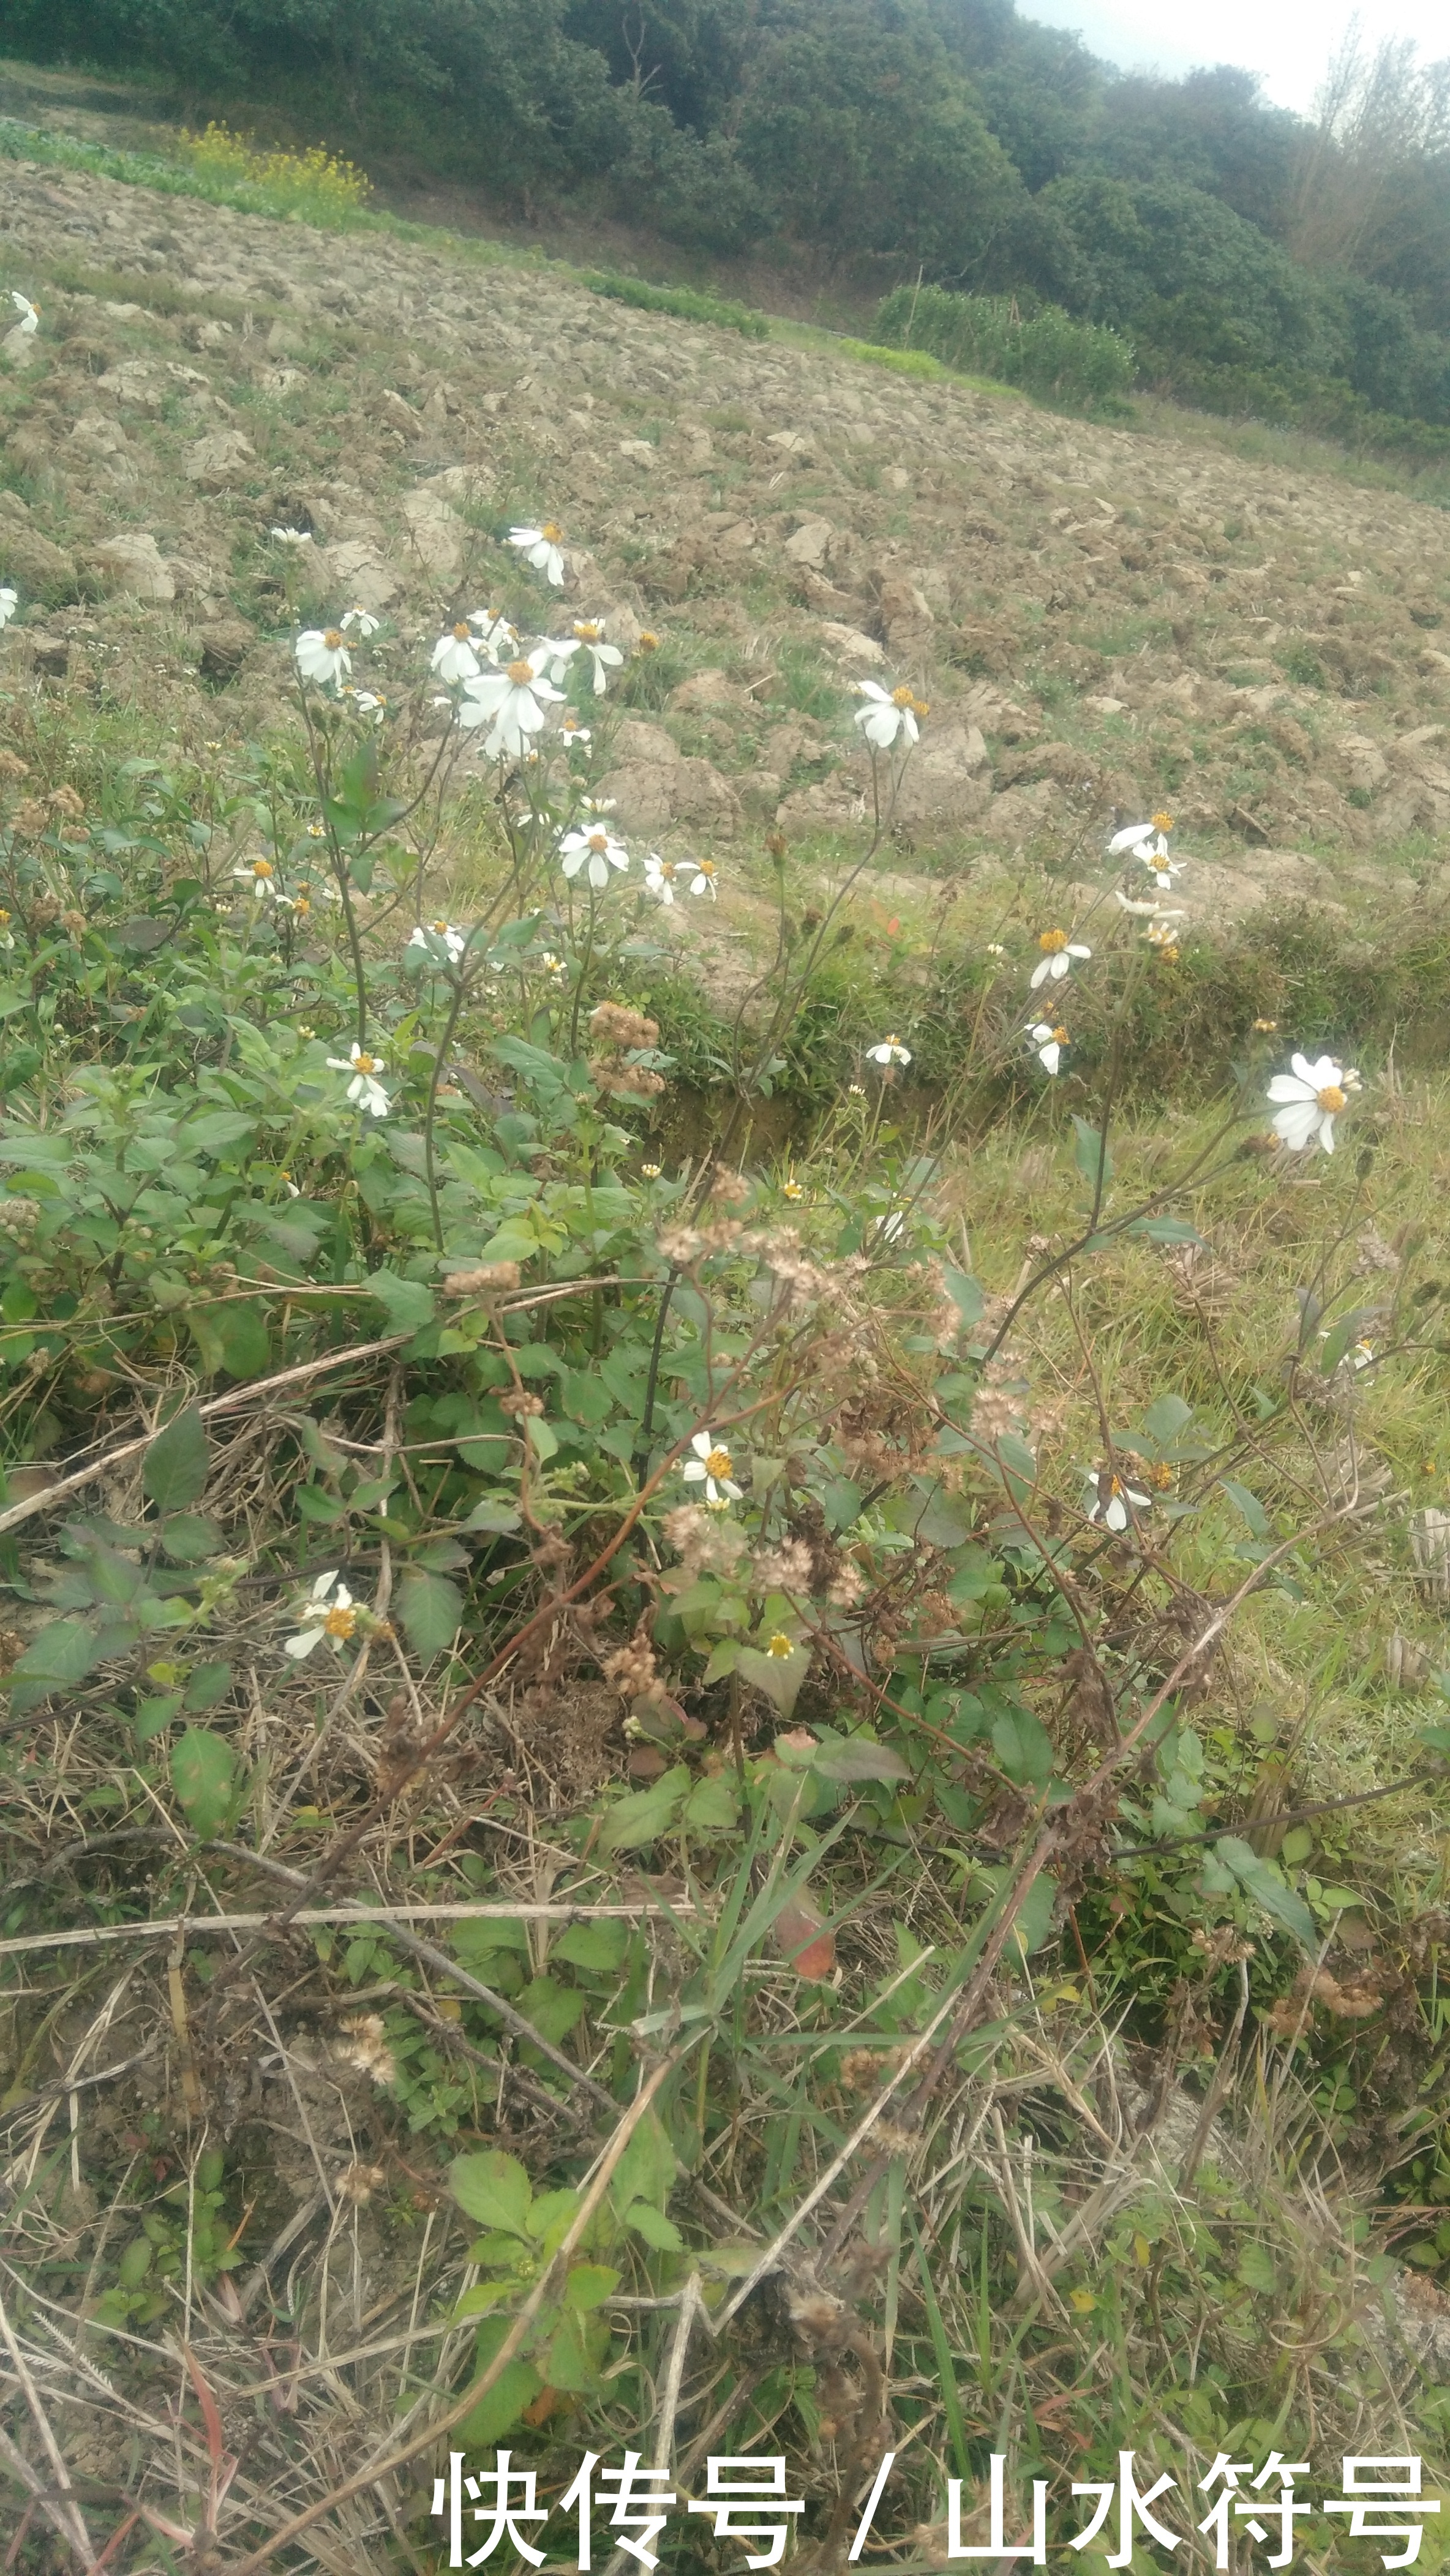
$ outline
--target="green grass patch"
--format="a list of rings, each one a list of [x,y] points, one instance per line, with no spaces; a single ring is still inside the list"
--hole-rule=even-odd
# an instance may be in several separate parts
[[[687,287],[660,287],[611,271],[586,271],[583,281],[591,292],[644,311],[660,313],[735,331],[748,338],[763,340],[769,336],[769,325],[764,314],[739,302]]]

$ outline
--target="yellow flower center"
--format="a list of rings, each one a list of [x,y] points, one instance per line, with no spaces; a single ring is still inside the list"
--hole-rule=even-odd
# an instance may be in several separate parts
[[[324,1632],[334,1639],[345,1641],[353,1635],[357,1624],[357,1613],[350,1607],[335,1606],[327,1611],[322,1622]]]
[[[606,853],[608,846],[608,835],[603,829],[597,829],[588,836],[588,845],[592,852],[601,854]]]
[[[542,526],[541,535],[549,544],[557,545],[562,541],[563,531],[559,525],[551,521],[546,521]]]
[[[729,1450],[717,1445],[710,1450],[704,1462],[707,1475],[716,1480],[728,1479],[731,1475],[732,1462]]]
[[[294,900],[294,911],[302,917],[310,914],[311,906],[310,899],[305,896],[300,896]]]
[[[589,621],[575,623],[573,631],[577,639],[591,646],[599,641],[600,629],[597,623]]]
[[[461,642],[471,641],[470,630],[467,624],[461,621],[454,624],[452,631],[454,640]]]
[[[1331,1115],[1343,1111],[1346,1106],[1346,1093],[1336,1085],[1330,1084],[1320,1089],[1316,1095],[1317,1106],[1322,1111]]]
[[[1065,1026],[1060,1025],[1053,1028],[1051,1032],[1052,1041],[1059,1045],[1066,1044],[1068,1040],[1068,1033]]]
[[[1068,946],[1067,934],[1060,929],[1052,929],[1041,934],[1038,943],[1041,950],[1048,955],[1061,954]]]
[[[11,915],[7,909],[0,908],[0,928],[9,922]]]
[[[535,676],[532,666],[527,660],[520,659],[512,662],[507,666],[507,676],[512,685],[517,688],[527,688],[532,686]]]
[[[779,1660],[787,1659],[794,1651],[792,1639],[783,1632],[778,1631],[773,1633],[768,1641],[766,1651],[769,1657]]]
[[[431,924],[432,931],[439,936],[446,933],[449,926],[446,920],[438,919]]]
[[[662,860],[659,864],[659,873],[665,881],[672,882],[677,872],[677,863]]]
[[[911,701],[912,710],[918,718],[924,720],[930,715],[930,702],[917,699],[913,697]]]
[[[271,863],[264,860],[259,860],[253,863],[253,872],[256,877],[266,880],[271,879],[274,873]]]
[[[889,1049],[895,1049],[899,1043],[896,1033],[888,1033],[883,1042],[884,1046]]]
[[[578,717],[571,709],[561,722],[561,731],[571,733],[578,729]]]
[[[1174,821],[1172,815],[1161,810],[1156,812],[1150,817],[1153,828],[1164,835],[1171,833],[1174,828]]]
[[[366,1075],[372,1075],[377,1068],[377,1060],[365,1052],[359,1052],[353,1059],[354,1067],[357,1072]]]
[[[901,709],[913,707],[915,703],[913,691],[907,686],[902,685],[892,693],[892,704]]]
[[[344,648],[344,638],[340,630],[333,628],[324,631],[323,639],[325,647],[332,653]]]
[[[643,653],[651,653],[659,649],[659,637],[652,630],[643,630],[638,640],[638,650]]]
[[[708,859],[703,859],[696,862],[697,873],[707,879],[712,879],[717,872],[716,864]]]

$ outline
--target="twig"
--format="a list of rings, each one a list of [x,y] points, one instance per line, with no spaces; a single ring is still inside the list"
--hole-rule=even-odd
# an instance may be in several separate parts
[[[516,1904],[427,1904],[388,1906],[363,1903],[304,1909],[287,1919],[301,1926],[375,1922],[385,1927],[402,1921],[541,1920],[567,1925],[582,1921],[671,1915],[674,1910],[655,1899],[614,1905],[578,1906],[521,1901]],[[188,1940],[209,1933],[261,1930],[275,1919],[270,1913],[249,1912],[196,1918],[183,1916],[77,1928],[27,1936],[16,1936],[0,1941],[0,1957],[127,1941],[165,1938],[180,1934]],[[445,1962],[450,1974],[457,1973],[452,1962]]]
[[[51,2517],[89,2570],[94,2564],[95,2553],[72,2486],[67,2467],[34,2381],[14,2333],[4,2303],[0,2299],[0,2337],[4,2341],[50,2464],[60,2499],[59,2513]],[[36,2488],[37,2500],[50,2512],[41,2491]]]

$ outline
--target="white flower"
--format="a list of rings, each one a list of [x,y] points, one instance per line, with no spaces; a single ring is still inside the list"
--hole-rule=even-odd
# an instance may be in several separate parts
[[[468,613],[468,623],[478,629],[477,648],[496,667],[503,652],[507,651],[511,657],[518,640],[516,630],[503,618],[490,608]]]
[[[885,1039],[877,1045],[866,1050],[867,1058],[883,1066],[898,1064],[905,1066],[912,1061],[911,1052],[901,1045],[895,1033],[888,1033]]]
[[[0,585],[0,629],[8,624],[15,615],[18,605],[18,593],[15,588],[9,585]]]
[[[452,686],[479,675],[481,669],[468,623],[458,622],[438,640],[431,655],[430,670],[446,684]]]
[[[663,859],[657,853],[649,853],[644,862],[645,883],[648,892],[666,906],[672,906],[675,901],[674,883],[678,869],[678,862]]]
[[[284,1641],[283,1651],[291,1659],[298,1661],[308,1657],[325,1636],[336,1652],[340,1652],[353,1636],[358,1623],[352,1594],[339,1579],[337,1570],[319,1574],[313,1585],[303,1617],[304,1627]]]
[[[588,651],[592,667],[592,684],[595,694],[602,696],[607,689],[607,670],[621,666],[625,657],[621,650],[605,641],[603,621],[575,622],[574,639]]]
[[[695,1455],[684,1463],[682,1473],[686,1482],[703,1482],[707,1506],[724,1509],[729,1502],[743,1499],[743,1490],[733,1479],[731,1453],[706,1430],[693,1435],[691,1446]]]
[[[554,521],[545,521],[539,528],[517,527],[510,531],[509,541],[522,553],[531,567],[542,571],[552,586],[562,587],[564,582],[564,562],[562,553],[563,531]]]
[[[563,983],[568,981],[568,967],[564,960],[552,952],[543,951],[537,961],[537,970],[556,983]]]
[[[305,630],[297,638],[293,648],[300,675],[324,686],[338,686],[350,675],[351,661],[342,632],[335,627],[322,630]]]
[[[375,726],[383,724],[386,708],[386,699],[383,695],[365,690],[359,690],[349,684],[343,688],[341,694],[351,713],[371,717]]]
[[[854,684],[856,689],[869,703],[855,713],[854,720],[874,748],[890,749],[903,732],[910,745],[919,740],[918,712],[922,712],[911,690],[904,686],[890,692],[874,681],[866,680]]]
[[[435,919],[425,926],[420,924],[413,931],[408,944],[409,950],[422,950],[431,958],[436,957],[436,946],[441,945],[445,951],[448,962],[455,965],[463,959],[468,943],[468,933],[452,925],[445,919]]]
[[[537,648],[545,675],[553,682],[562,682],[567,676],[569,663],[579,647],[577,638],[559,639],[545,637]]]
[[[716,863],[708,859],[684,862],[686,868],[694,871],[689,884],[689,890],[693,897],[707,896],[712,900],[717,899],[716,874]]]
[[[567,710],[559,725],[559,733],[567,748],[588,747],[592,741],[592,730],[579,723],[578,719],[572,710]]]
[[[381,621],[360,605],[354,605],[341,617],[340,626],[345,633],[355,634],[364,642],[378,630]]]
[[[1028,1043],[1049,1075],[1054,1076],[1058,1073],[1062,1048],[1069,1040],[1066,1028],[1047,1021],[1040,1021],[1030,1026],[1026,1032]]]
[[[610,869],[626,871],[630,863],[627,848],[601,824],[586,831],[578,828],[564,835],[559,844],[560,861],[564,874],[572,880],[582,869],[591,887],[599,890],[609,883]]]
[[[347,1089],[347,1099],[376,1117],[386,1116],[389,1106],[388,1096],[376,1077],[385,1072],[385,1064],[353,1042],[348,1059],[325,1059],[330,1068],[349,1072],[352,1076]]]
[[[302,531],[290,526],[273,526],[270,531],[273,540],[285,546],[299,548],[312,542],[311,531]]]
[[[1315,1143],[1331,1154],[1334,1149],[1333,1119],[1347,1107],[1349,1094],[1361,1087],[1360,1078],[1352,1069],[1346,1072],[1327,1054],[1311,1064],[1302,1054],[1291,1057],[1291,1073],[1273,1076],[1268,1087],[1268,1099],[1279,1106],[1271,1124],[1277,1136],[1294,1151],[1301,1151]]]
[[[905,1228],[905,1214],[895,1210],[876,1220],[870,1230],[870,1239],[888,1244],[899,1239]]]
[[[10,290],[11,300],[19,316],[18,328],[26,336],[32,335],[38,330],[39,310],[20,291]]]
[[[477,727],[489,721],[491,728],[484,747],[487,755],[517,757],[529,748],[529,737],[543,730],[548,705],[562,702],[562,694],[543,675],[544,648],[536,648],[527,656],[514,660],[501,669],[485,671],[465,680],[457,719],[463,727]]]
[[[237,866],[231,872],[234,879],[244,883],[254,900],[279,899],[273,864],[263,857]]]
[[[1130,1516],[1129,1505],[1134,1512],[1151,1510],[1151,1497],[1123,1483],[1114,1475],[1104,1472],[1092,1472],[1087,1479],[1093,1496],[1086,1516],[1093,1521],[1101,1520],[1108,1529],[1119,1532],[1128,1529]]]
[[[1073,960],[1087,960],[1093,954],[1088,946],[1070,942],[1065,932],[1055,928],[1040,935],[1038,944],[1043,953],[1041,961],[1030,977],[1030,987],[1035,990],[1048,980],[1061,980],[1070,973]]]

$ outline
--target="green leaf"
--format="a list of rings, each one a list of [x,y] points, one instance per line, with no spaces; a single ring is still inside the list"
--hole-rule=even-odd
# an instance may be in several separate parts
[[[1189,1220],[1163,1215],[1136,1219],[1122,1230],[1125,1236],[1141,1238],[1160,1243],[1178,1245],[1200,1245],[1203,1239]]]
[[[788,1656],[777,1656],[749,1647],[740,1647],[736,1660],[739,1672],[770,1699],[782,1717],[789,1719],[810,1667],[812,1649],[800,1644],[793,1646]]]
[[[184,1696],[184,1705],[188,1714],[199,1713],[214,1706],[225,1697],[232,1687],[233,1673],[230,1662],[210,1662],[197,1666],[193,1671]]]
[[[677,2227],[665,2214],[648,2203],[636,2202],[624,2212],[625,2224],[655,2250],[670,2252],[684,2251],[684,2241]]]
[[[1240,1512],[1255,1539],[1269,1541],[1272,1537],[1272,1527],[1261,1503],[1245,1486],[1231,1479],[1225,1478],[1219,1480],[1222,1488]]]
[[[169,1769],[173,1787],[193,1831],[204,1839],[216,1834],[230,1812],[234,1789],[234,1754],[228,1741],[207,1730],[188,1728],[171,1752]]]
[[[1306,1950],[1314,1950],[1316,1937],[1313,1920],[1306,1905],[1244,1840],[1235,1836],[1221,1836],[1214,1845],[1215,1857],[1230,1871],[1244,1891],[1270,1917],[1290,1932]]]
[[[1272,2260],[1265,2248],[1250,2240],[1241,2249],[1236,2270],[1236,2279],[1256,2293],[1271,2294],[1276,2286],[1276,2271]]]
[[[1053,1752],[1051,1739],[1035,1715],[1024,1707],[1012,1706],[999,1715],[992,1727],[991,1738],[996,1757],[1007,1777],[1018,1784],[1044,1787],[1052,1774]]]
[[[432,1291],[425,1282],[405,1278],[386,1268],[368,1274],[366,1284],[368,1291],[384,1309],[390,1332],[413,1334],[434,1319],[435,1303]]]
[[[581,1991],[543,1974],[533,1979],[517,1997],[517,2009],[547,2041],[558,2046],[585,2013],[586,1999]]]
[[[618,2286],[622,2274],[610,2266],[587,2263],[572,2266],[566,2276],[563,2295],[566,2307],[581,2315],[599,2307]]]
[[[629,1939],[629,1927],[621,1921],[607,1921],[577,1924],[568,1928],[551,1947],[550,1955],[590,1972],[609,1974],[620,1968],[626,1955]]]
[[[826,1779],[842,1783],[870,1780],[899,1780],[910,1776],[909,1766],[895,1750],[864,1735],[844,1737],[826,1737],[810,1759],[810,1767]]]
[[[624,1798],[608,1812],[600,1836],[600,1849],[606,1853],[636,1849],[657,1839],[670,1828],[689,1790],[691,1774],[684,1764],[675,1766],[644,1791]]]
[[[602,2317],[581,2315],[567,2310],[542,2356],[548,2387],[578,2394],[596,2390],[600,2384],[600,2367],[610,2354],[611,2340],[608,2324]]]
[[[516,1505],[508,1497],[488,1495],[476,1503],[466,1519],[458,1525],[462,1530],[507,1534],[517,1531],[521,1525],[521,1516]]]
[[[454,2158],[448,2179],[453,2197],[468,2216],[488,2228],[501,2230],[520,2239],[526,2236],[532,2189],[526,2170],[518,2160],[498,2149]]]
[[[46,1626],[17,1661],[9,1678],[12,1711],[20,1712],[58,1691],[82,1682],[108,1650],[103,1637],[88,1621],[65,1617]]]
[[[979,1321],[985,1306],[985,1291],[977,1280],[949,1264],[944,1264],[943,1269],[948,1294],[958,1309],[964,1324],[969,1325]]]
[[[507,2363],[492,2387],[480,2398],[452,2435],[465,2452],[488,2451],[516,2424],[544,2385],[540,2373],[531,2363],[516,2358]],[[490,2317],[480,2326],[476,2344],[476,2361],[481,2374],[493,2360],[513,2323],[509,2317]]]
[[[1193,1408],[1177,1395],[1166,1394],[1155,1400],[1142,1417],[1143,1429],[1156,1444],[1166,1447],[1173,1443],[1194,1419]]]
[[[724,1773],[718,1773],[700,1780],[690,1795],[683,1813],[685,1827],[701,1831],[729,1831],[737,1824],[739,1813],[739,1799],[735,1785]]]
[[[447,1578],[411,1566],[402,1574],[398,1589],[398,1616],[412,1647],[425,1662],[452,1644],[461,1622],[465,1602],[458,1586]]]
[[[966,1543],[971,1537],[974,1519],[973,1507],[968,1499],[938,1484],[930,1492],[924,1507],[914,1522],[914,1535],[924,1544],[951,1550]]]
[[[183,1705],[183,1696],[179,1691],[165,1695],[143,1698],[137,1703],[133,1716],[133,1730],[139,1743],[147,1743],[180,1713]]]
[[[142,1479],[144,1490],[163,1515],[183,1511],[203,1493],[210,1473],[210,1448],[198,1405],[190,1404],[177,1413],[151,1445],[144,1463]]]
[[[1101,1129],[1074,1113],[1075,1146],[1074,1152],[1077,1168],[1090,1190],[1106,1192],[1113,1178],[1113,1164]]]
[[[167,1557],[175,1564],[191,1564],[203,1562],[219,1553],[222,1546],[222,1534],[217,1524],[207,1515],[180,1513],[167,1518],[162,1529],[162,1543]]]
[[[643,2201],[658,2209],[663,2208],[678,2172],[678,2161],[672,2143],[656,2111],[650,2109],[638,2123],[622,2155],[611,2182],[610,2193],[615,2206],[627,2215],[635,2204]]]

